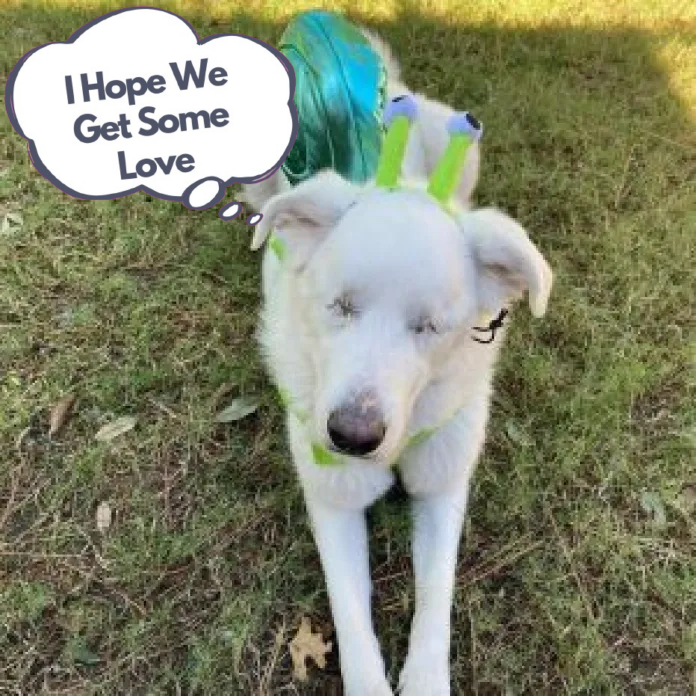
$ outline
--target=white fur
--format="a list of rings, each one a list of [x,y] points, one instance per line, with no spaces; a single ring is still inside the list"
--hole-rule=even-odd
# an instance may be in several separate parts
[[[342,673],[347,696],[385,696],[392,694],[372,625],[366,527],[363,511],[393,485],[395,465],[414,501],[414,557],[416,604],[408,653],[398,686],[402,696],[443,696],[450,693],[449,666],[450,615],[458,547],[470,480],[485,436],[494,366],[505,330],[489,346],[472,341],[472,327],[528,291],[533,314],[544,313],[553,279],[549,266],[518,224],[495,209],[469,211],[469,199],[478,175],[478,149],[472,149],[458,194],[459,213],[450,216],[423,191],[427,178],[448,140],[444,124],[452,109],[418,95],[420,114],[408,147],[404,180],[411,184],[396,193],[350,184],[328,170],[291,190],[281,175],[246,189],[246,199],[260,206],[264,216],[256,231],[254,245],[258,247],[272,230],[285,242],[289,257],[283,263],[268,249],[263,260],[263,306],[260,337],[265,359],[274,381],[291,395],[293,407],[286,416],[292,457],[302,485],[325,575],[339,644]],[[311,442],[330,444],[326,425],[329,412],[350,396],[367,388],[376,394],[387,425],[386,438],[370,458],[347,458],[340,466],[320,467],[312,459]],[[430,439],[401,452],[409,432],[444,423]],[[358,313],[348,318],[336,315],[334,299],[349,295]],[[415,334],[412,329],[424,316],[436,323],[438,334]],[[391,79],[391,96],[406,90],[397,80]],[[310,414],[308,423],[296,418],[297,409]]]

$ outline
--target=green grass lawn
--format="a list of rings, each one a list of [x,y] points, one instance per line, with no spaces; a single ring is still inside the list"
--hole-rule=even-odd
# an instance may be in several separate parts
[[[487,126],[478,203],[499,205],[524,223],[555,269],[557,280],[547,319],[532,322],[520,311],[499,371],[488,444],[475,480],[458,573],[452,654],[454,694],[651,694],[687,696],[696,693],[696,456],[694,301],[696,284],[696,15],[693,4],[638,0],[616,4],[524,0],[507,9],[499,0],[364,3],[344,4],[393,42],[411,86],[480,116]],[[259,257],[247,250],[251,232],[243,222],[221,222],[215,209],[199,212],[139,194],[107,202],[78,202],[51,186],[30,166],[24,141],[12,130],[3,108],[0,118],[0,694],[339,694],[341,689],[335,650],[325,671],[312,668],[308,685],[293,683],[287,643],[303,615],[330,631],[330,614],[319,564],[284,441],[282,414],[260,364],[253,335],[259,295]],[[377,505],[371,517],[376,620],[390,673],[394,678],[405,656],[412,598],[407,503],[392,498]],[[64,40],[85,22],[119,4],[6,2],[0,11],[0,83],[23,53],[44,42]],[[203,35],[236,30],[274,43],[291,13],[309,3],[168,3]],[[238,394],[261,398],[259,413],[237,423],[217,424],[214,414]],[[72,416],[58,436],[47,437],[50,407],[70,394],[78,396]],[[102,425],[119,416],[137,417],[135,429],[107,443],[93,437]],[[97,530],[96,508],[106,501],[114,512],[110,529]]]

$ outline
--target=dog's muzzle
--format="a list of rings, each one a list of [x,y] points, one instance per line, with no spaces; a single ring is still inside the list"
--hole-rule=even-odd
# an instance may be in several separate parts
[[[330,413],[327,423],[328,436],[336,450],[342,453],[354,456],[365,456],[375,452],[385,438],[386,426],[375,392],[365,391],[355,396]]]

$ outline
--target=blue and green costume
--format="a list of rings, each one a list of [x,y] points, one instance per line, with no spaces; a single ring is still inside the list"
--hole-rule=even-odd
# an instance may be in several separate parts
[[[386,98],[386,69],[382,60],[361,31],[338,14],[324,11],[311,11],[297,15],[281,36],[279,48],[292,64],[296,76],[295,103],[298,113],[298,135],[292,150],[283,164],[282,171],[293,186],[304,181],[322,169],[331,168],[349,181],[363,183],[374,177],[381,150],[384,129],[382,119]]]

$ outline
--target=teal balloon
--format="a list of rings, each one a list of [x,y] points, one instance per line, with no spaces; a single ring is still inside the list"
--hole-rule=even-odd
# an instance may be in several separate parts
[[[386,99],[386,68],[381,58],[358,29],[338,14],[324,11],[310,11],[297,15],[282,34],[279,48],[293,66],[296,78],[294,101],[298,112],[299,125],[296,142],[281,168],[292,185],[297,185],[322,169],[331,168],[348,180],[359,184],[375,176],[384,133],[382,114]]]

